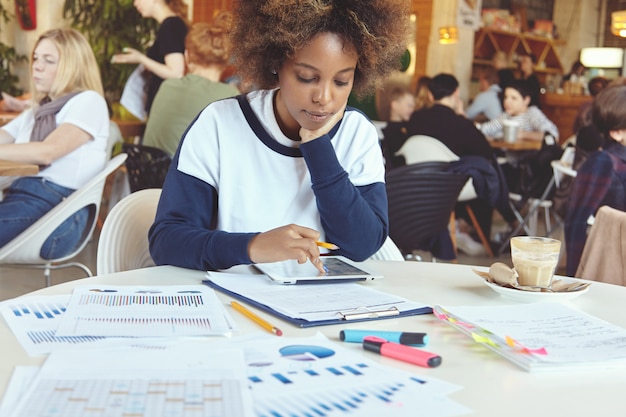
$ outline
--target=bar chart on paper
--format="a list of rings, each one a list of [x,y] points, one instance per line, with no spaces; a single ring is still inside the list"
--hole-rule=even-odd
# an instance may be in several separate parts
[[[89,287],[76,288],[70,299],[67,310],[57,330],[56,336],[72,336],[85,335],[114,337],[165,336],[225,335],[232,330],[226,318],[227,313],[213,291],[205,286],[129,287]]]
[[[13,299],[3,305],[2,315],[20,343],[30,355],[46,354],[59,347],[83,344],[105,339],[103,337],[85,336],[75,336],[57,337],[55,333],[61,318],[66,310],[69,296],[65,295],[28,297]]]
[[[349,414],[380,409],[400,411],[406,401],[406,396],[414,394],[417,389],[427,382],[416,377],[392,380],[387,379],[379,383],[373,383],[369,380],[357,378],[368,373],[368,365],[356,363],[332,367],[308,369],[297,372],[278,372],[264,378],[254,375],[249,377],[253,389],[255,410],[257,415],[270,417],[277,416],[323,416]],[[339,377],[345,382],[331,389],[318,387],[310,389],[297,395],[287,394],[284,390],[285,386],[292,384],[298,384],[304,386],[311,386],[313,380],[320,378],[335,378],[339,384]],[[261,383],[274,387],[273,399],[265,395],[258,395]]]
[[[42,401],[29,401],[22,409],[19,417],[45,416],[50,417],[80,416],[101,417],[152,417],[215,416],[236,417],[245,415],[241,406],[239,390],[241,386],[238,381],[218,380],[106,380],[41,380],[31,395]]]
[[[273,417],[284,416],[296,417],[354,415],[376,415],[415,416],[415,409],[428,410],[428,416],[453,415],[461,410],[458,406],[440,395],[432,395],[435,391],[431,380],[403,372],[394,372],[363,360],[327,345],[315,344],[278,345],[275,349],[279,356],[260,356],[248,363],[248,379],[254,399],[254,408],[257,415],[263,417]]]

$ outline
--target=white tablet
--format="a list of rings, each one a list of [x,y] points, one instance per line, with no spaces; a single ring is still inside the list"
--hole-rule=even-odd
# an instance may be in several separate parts
[[[322,256],[320,258],[324,265],[326,270],[324,274],[320,273],[317,268],[309,262],[302,264],[298,264],[296,260],[292,260],[280,262],[255,264],[256,267],[273,281],[282,284],[299,284],[330,283],[360,281],[368,281],[383,278],[380,274],[374,273],[361,264],[353,262],[342,256]]]

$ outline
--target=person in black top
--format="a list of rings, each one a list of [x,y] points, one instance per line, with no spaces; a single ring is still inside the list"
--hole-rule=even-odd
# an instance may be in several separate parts
[[[112,63],[133,64],[142,64],[145,69],[143,76],[146,80],[145,90],[146,94],[145,110],[148,114],[154,98],[163,80],[170,78],[182,78],[185,73],[185,62],[184,58],[185,40],[188,31],[187,16],[187,5],[181,0],[137,0],[133,3],[141,15],[146,18],[154,18],[160,25],[156,34],[154,43],[150,46],[145,54],[132,48],[124,48],[123,54],[117,54],[112,57]]]
[[[540,91],[541,89],[539,80],[534,72],[534,67],[536,64],[536,58],[534,54],[530,53],[529,54],[519,55],[518,66],[522,79],[526,81],[528,90],[530,91],[530,98],[531,96],[530,106],[534,105],[540,108]]]

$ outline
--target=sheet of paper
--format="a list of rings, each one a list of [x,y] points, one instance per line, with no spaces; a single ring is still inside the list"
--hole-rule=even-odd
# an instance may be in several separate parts
[[[443,308],[465,321],[487,330],[503,341],[507,336],[517,341],[520,345],[530,349],[545,349],[548,354],[532,354],[534,360],[549,363],[585,363],[618,360],[626,360],[626,330],[560,303],[540,303],[490,307],[468,306],[444,306]]]
[[[66,311],[62,316],[56,332],[56,336],[161,337],[168,336],[191,336],[230,335],[232,320],[213,290],[203,285],[191,286],[81,286],[74,289]]]
[[[250,387],[252,391],[254,408],[258,416],[289,416],[298,417],[332,415],[415,417],[417,409],[420,415],[436,417],[465,415],[472,411],[466,407],[446,397],[463,387],[423,375],[417,366],[407,364],[405,372],[380,365],[366,358],[370,353],[359,354],[327,339],[321,334],[304,338],[289,338],[268,336],[264,332],[219,343],[244,350]]]
[[[119,102],[132,114],[140,120],[145,121],[147,116],[145,109],[146,100],[145,81],[141,74],[145,69],[143,65],[138,65],[129,77],[125,85]]]
[[[379,311],[396,307],[402,312],[429,306],[370,288],[366,285],[355,283],[300,285],[282,285],[271,282],[265,275],[258,274],[250,275],[222,272],[208,272],[208,278],[219,286],[268,306],[281,313],[293,318],[299,318],[311,321],[339,319],[342,313],[351,313],[368,310]]]
[[[246,371],[242,351],[238,349],[207,349],[206,342],[189,342],[180,344],[145,347],[67,350],[51,354],[30,386],[12,417],[88,415],[96,417],[151,416],[182,417],[192,415],[253,416],[251,397],[246,384]]]
[[[85,336],[77,336],[57,337],[55,333],[62,316],[66,310],[70,295],[56,295],[54,296],[44,296],[22,297],[10,300],[2,304],[2,316],[26,352],[31,356],[47,354],[56,349],[64,348],[77,345],[98,343],[104,339],[103,337]]]

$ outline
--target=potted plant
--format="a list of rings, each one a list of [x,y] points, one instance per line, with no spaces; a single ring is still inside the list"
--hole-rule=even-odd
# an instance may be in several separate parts
[[[14,96],[20,96],[24,91],[18,87],[19,78],[13,73],[14,65],[18,63],[27,61],[28,59],[26,55],[18,54],[13,47],[0,42],[0,91],[7,93]],[[0,21],[6,23],[10,21],[11,17],[5,7],[4,7],[0,1]]]
[[[145,19],[135,10],[132,0],[65,0],[63,11],[63,16],[70,21],[71,26],[83,33],[89,41],[94,51],[100,70],[106,97],[110,103],[118,103],[124,86],[134,67],[126,65],[117,65],[111,64],[111,57],[116,53],[121,52],[124,47],[131,47],[140,50],[145,50],[154,37],[157,25],[153,19]]]

